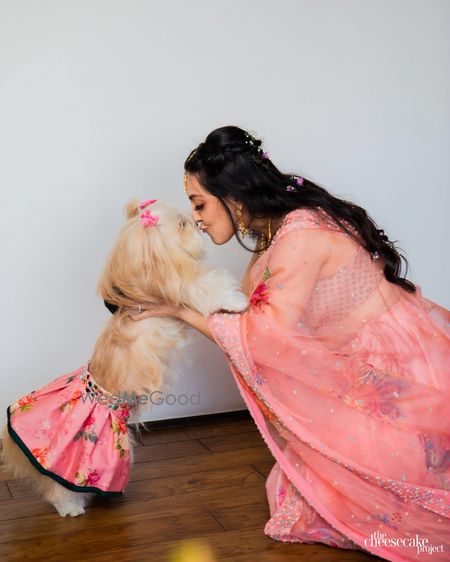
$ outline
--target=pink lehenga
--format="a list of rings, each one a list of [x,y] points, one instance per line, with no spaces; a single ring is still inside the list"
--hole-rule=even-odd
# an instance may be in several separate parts
[[[267,251],[255,262],[250,273],[252,288],[248,310],[242,313],[214,313],[207,318],[214,339],[226,354],[236,383],[262,435],[276,460],[266,483],[270,516],[263,532],[276,540],[309,543],[320,542],[339,548],[362,549],[391,561],[422,560],[444,561],[450,559],[450,399],[448,311],[423,297],[420,290],[412,294],[384,279],[382,258],[368,253],[360,244],[341,230],[324,212],[298,209],[287,214]]]

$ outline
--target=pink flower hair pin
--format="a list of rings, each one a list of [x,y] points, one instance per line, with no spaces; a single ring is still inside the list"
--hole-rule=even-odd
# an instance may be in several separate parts
[[[305,179],[301,176],[297,175],[292,175],[291,178],[296,184],[299,187],[303,186],[304,180]],[[292,192],[296,192],[297,190],[296,186],[288,185],[286,187],[286,191]]]
[[[155,215],[152,215],[150,210],[146,209],[143,213],[140,214],[141,224],[145,227],[152,227],[157,224],[160,217]],[[141,210],[157,201],[156,199],[151,199],[153,200],[148,200],[143,202],[138,205]]]

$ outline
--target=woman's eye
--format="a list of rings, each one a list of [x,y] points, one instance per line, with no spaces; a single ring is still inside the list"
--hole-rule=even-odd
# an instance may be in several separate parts
[[[194,207],[195,212],[196,211],[200,211],[199,210],[203,209],[204,205],[205,204],[200,204],[202,205],[198,205]]]

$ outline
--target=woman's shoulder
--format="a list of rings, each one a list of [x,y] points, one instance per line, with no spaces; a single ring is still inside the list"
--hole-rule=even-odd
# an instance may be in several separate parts
[[[286,214],[275,235],[278,239],[290,231],[307,229],[333,231],[336,232],[342,232],[342,228],[335,222],[331,216],[327,214],[324,210],[319,207],[317,208],[297,208],[291,211]]]
[[[289,254],[289,262],[293,267],[297,266],[296,254],[291,254],[291,250],[304,254],[305,246],[314,253],[316,261],[329,254],[329,231],[343,232],[330,216],[319,208],[312,209],[308,208],[297,208],[286,213],[274,235],[267,251],[262,254],[251,267],[250,277],[254,282],[260,273],[269,265],[273,265],[281,259],[286,260],[286,250]],[[301,233],[308,232],[307,240]]]

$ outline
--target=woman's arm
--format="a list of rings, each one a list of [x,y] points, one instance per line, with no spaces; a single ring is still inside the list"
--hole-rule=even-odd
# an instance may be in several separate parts
[[[131,313],[132,320],[139,320],[154,316],[167,316],[176,318],[182,320],[201,333],[210,339],[215,342],[208,324],[208,319],[198,312],[183,306],[176,308],[169,305],[153,305],[145,304],[143,308],[143,312],[138,314],[134,309]],[[249,279],[251,268],[260,256],[258,253],[254,253],[251,258],[248,264],[241,282],[241,291],[248,297],[251,288]],[[258,240],[256,246],[261,242]]]
[[[184,307],[179,309],[179,314],[178,318],[184,321],[197,330],[213,341],[214,339],[208,326],[207,320],[203,315],[198,312],[188,308]]]
[[[183,306],[176,306],[160,304],[145,304],[143,307],[143,312],[139,313],[134,309],[130,311],[130,317],[134,320],[140,320],[151,317],[161,317],[163,316],[176,318],[187,323],[213,341],[214,341],[206,319],[203,315],[198,312]]]
[[[270,270],[270,276],[266,281],[260,283],[261,289],[259,297],[247,311],[236,316],[247,316],[248,324],[257,323],[263,318],[267,321],[269,317],[285,329],[294,329],[305,307],[322,266],[329,252],[329,244],[328,233],[309,229],[299,229],[285,234],[277,243],[277,251],[273,253],[266,269]],[[176,306],[160,304],[143,304],[144,312],[136,315],[136,308],[130,313],[132,319],[139,320],[150,317],[159,316],[173,317],[182,320],[213,341],[217,343],[218,338],[213,336],[213,331],[210,326],[223,310],[205,317],[200,313],[184,306]],[[248,265],[244,280],[248,275],[252,266],[259,256],[255,254]],[[227,318],[231,321],[232,315],[227,314]]]

